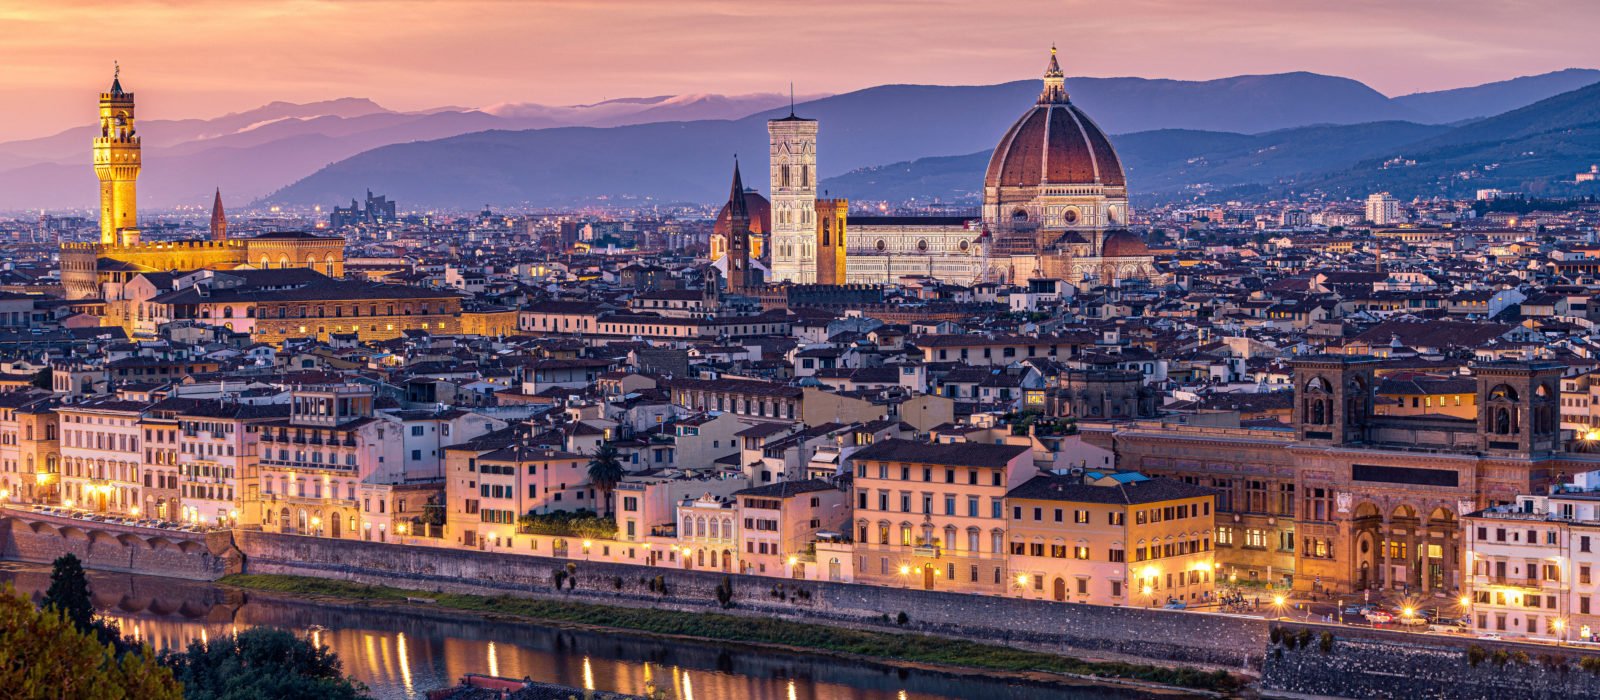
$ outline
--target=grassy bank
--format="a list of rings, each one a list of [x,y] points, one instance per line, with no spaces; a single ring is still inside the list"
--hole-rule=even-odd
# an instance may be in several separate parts
[[[1239,680],[1226,672],[1115,662],[1092,662],[1052,654],[916,634],[849,629],[775,619],[642,608],[616,607],[573,601],[553,601],[504,596],[486,596],[416,591],[317,578],[275,575],[231,575],[218,582],[242,588],[302,595],[318,595],[357,600],[404,602],[407,597],[423,597],[436,601],[434,607],[514,616],[532,619],[721,641],[779,645],[879,659],[1012,672],[1044,672],[1092,677],[1125,679],[1227,693],[1239,689]]]

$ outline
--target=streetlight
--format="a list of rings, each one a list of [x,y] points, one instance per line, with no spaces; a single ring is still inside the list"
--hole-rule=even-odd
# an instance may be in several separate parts
[[[1282,594],[1275,594],[1272,599],[1272,604],[1276,612],[1276,616],[1280,618],[1284,618],[1284,610],[1287,600]]]
[[[1557,643],[1559,645],[1563,644],[1565,640],[1565,623],[1564,619],[1558,617],[1551,621],[1551,628],[1558,634]]]

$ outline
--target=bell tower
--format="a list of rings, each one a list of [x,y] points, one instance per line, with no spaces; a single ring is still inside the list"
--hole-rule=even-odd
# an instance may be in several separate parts
[[[769,236],[769,253],[773,282],[816,283],[818,252],[815,245],[817,225],[814,219],[816,211],[816,169],[818,121],[795,116],[792,104],[791,113],[786,117],[768,121],[770,165],[769,169],[772,216],[772,230]]]
[[[93,141],[94,169],[100,184],[100,206],[101,244],[110,246],[135,245],[140,241],[137,227],[136,182],[141,168],[141,144],[135,126],[135,105],[133,93],[124,91],[120,83],[120,67],[116,68],[110,89],[99,96],[99,134]]]

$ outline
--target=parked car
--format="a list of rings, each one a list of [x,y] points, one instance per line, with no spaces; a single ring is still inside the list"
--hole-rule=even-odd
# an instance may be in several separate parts
[[[1396,619],[1394,615],[1384,611],[1374,609],[1366,612],[1364,616],[1367,621],[1373,624],[1386,624],[1392,622]]]

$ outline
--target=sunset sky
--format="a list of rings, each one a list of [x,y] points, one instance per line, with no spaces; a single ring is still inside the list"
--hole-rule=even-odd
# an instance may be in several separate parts
[[[1593,31],[1600,26],[1600,2],[1590,0],[815,0],[785,2],[701,0],[310,0],[243,2],[234,0],[0,0],[0,141],[48,134],[92,119],[93,95],[109,82],[113,59],[122,62],[126,86],[138,93],[144,118],[208,117],[280,100],[297,101],[367,96],[390,108],[411,110],[449,105],[480,107],[502,102],[583,103],[619,97],[696,92],[782,92],[791,79],[801,93],[841,92],[884,83],[985,84],[1036,76],[1051,42],[1059,44],[1067,75],[1132,76],[1193,79],[1300,70],[1354,77],[1388,94],[1450,88],[1571,67],[1600,67]]]

